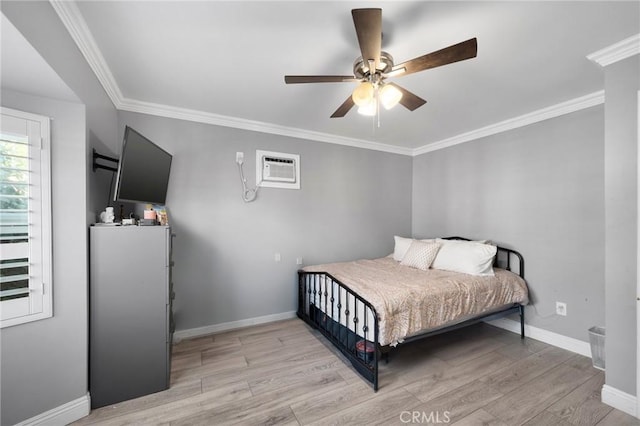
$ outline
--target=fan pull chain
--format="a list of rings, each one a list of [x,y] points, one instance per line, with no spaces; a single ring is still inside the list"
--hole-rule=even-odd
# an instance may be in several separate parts
[[[376,88],[375,93],[376,111],[376,115],[377,127],[380,128],[380,108],[379,89],[379,85],[377,85]]]
[[[375,134],[376,130],[376,128],[380,128],[380,111],[379,92],[379,88],[378,84],[375,84],[374,94],[374,98],[373,100],[375,104],[375,115],[373,116],[372,125],[372,134]]]

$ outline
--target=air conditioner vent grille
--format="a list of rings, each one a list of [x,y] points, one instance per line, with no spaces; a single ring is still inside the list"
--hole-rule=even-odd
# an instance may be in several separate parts
[[[256,176],[257,182],[260,186],[265,187],[300,189],[300,159],[299,155],[256,150]]]

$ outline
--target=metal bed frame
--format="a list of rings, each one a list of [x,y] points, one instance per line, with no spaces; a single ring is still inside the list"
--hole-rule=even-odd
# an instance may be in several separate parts
[[[379,361],[384,358],[387,363],[391,346],[379,346],[378,333],[378,317],[374,307],[366,300],[327,272],[309,272],[298,270],[298,307],[297,316],[325,336],[351,363],[357,372],[371,384],[375,392],[378,390]],[[471,325],[483,321],[488,321],[512,314],[518,314],[520,318],[521,338],[525,338],[524,315],[524,306],[516,303],[503,310],[481,315],[459,323],[439,328],[405,339],[403,343],[414,341]],[[498,246],[494,266],[511,271],[512,259],[516,259],[518,266],[518,275],[524,279],[524,260],[521,254],[514,250]],[[470,240],[460,237],[448,237],[445,239]],[[369,318],[374,319],[372,324]]]

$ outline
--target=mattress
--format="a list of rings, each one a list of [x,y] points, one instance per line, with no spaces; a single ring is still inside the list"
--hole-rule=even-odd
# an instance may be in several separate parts
[[[528,292],[526,282],[517,274],[494,267],[495,276],[476,276],[442,270],[430,269],[425,271],[402,265],[391,257],[376,259],[308,266],[302,270],[309,272],[327,272],[371,304],[378,315],[378,339],[381,346],[396,345],[407,337],[492,312],[515,303],[528,304]],[[327,277],[321,276],[314,285],[323,292],[310,294],[310,303],[336,321],[369,340],[373,340],[373,314],[361,303],[357,303]]]

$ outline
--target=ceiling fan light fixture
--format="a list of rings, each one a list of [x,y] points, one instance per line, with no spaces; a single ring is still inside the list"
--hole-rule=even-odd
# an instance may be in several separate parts
[[[357,106],[361,107],[370,103],[371,103],[374,98],[374,93],[375,89],[372,83],[366,80],[356,87],[352,93],[352,99]]]
[[[403,93],[394,86],[390,84],[386,84],[379,90],[379,97],[380,101],[384,108],[388,110],[392,108],[397,105],[402,98]]]
[[[358,113],[365,116],[375,116],[377,112],[377,105],[375,99],[371,99],[371,101],[358,107]]]

